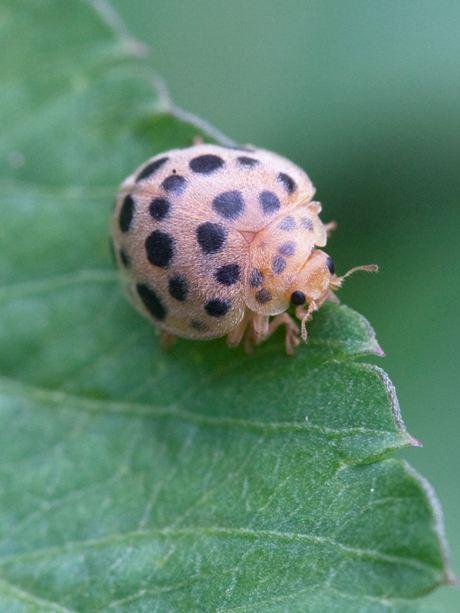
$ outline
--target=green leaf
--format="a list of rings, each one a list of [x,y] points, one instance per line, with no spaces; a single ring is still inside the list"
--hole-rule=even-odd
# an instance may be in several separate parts
[[[250,356],[227,349],[223,341],[200,343],[180,341],[168,352],[160,351],[152,330],[123,299],[108,253],[107,222],[117,184],[142,161],[162,149],[190,145],[195,135],[232,142],[173,105],[142,57],[142,46],[131,39],[106,2],[4,0],[0,9],[2,87],[0,97],[1,116],[8,117],[0,147],[1,177],[0,400],[0,609],[10,611],[151,611],[228,610],[351,611],[410,610],[418,606],[414,599],[448,580],[441,514],[432,490],[405,462],[382,458],[397,448],[416,443],[405,430],[392,384],[381,369],[358,359],[381,351],[365,318],[345,306],[327,305],[315,318],[308,347],[301,347],[295,358],[285,357],[279,335]]]

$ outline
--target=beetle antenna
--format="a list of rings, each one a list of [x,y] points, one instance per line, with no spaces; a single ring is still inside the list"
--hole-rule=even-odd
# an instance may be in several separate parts
[[[337,291],[342,285],[344,280],[351,275],[358,271],[373,272],[378,272],[379,269],[377,265],[373,264],[364,265],[353,267],[342,276],[340,277],[333,277],[330,283],[330,287],[333,291]]]
[[[378,265],[374,264],[370,264],[368,265],[364,265],[353,267],[342,276],[342,280],[348,277],[358,271],[372,272],[376,272],[380,271]]]

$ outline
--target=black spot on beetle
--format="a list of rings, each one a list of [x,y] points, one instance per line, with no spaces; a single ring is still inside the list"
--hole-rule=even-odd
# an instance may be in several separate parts
[[[159,267],[164,268],[168,267],[174,255],[175,250],[173,237],[167,233],[155,229],[147,238],[145,242],[146,253],[148,261],[152,264]]]
[[[280,246],[278,251],[281,255],[289,257],[290,256],[294,255],[296,248],[296,243],[293,241],[289,241],[284,243]]]
[[[163,181],[161,185],[166,192],[178,195],[182,194],[186,187],[186,183],[187,183],[186,179],[182,176],[177,174],[172,174]]]
[[[241,192],[235,190],[224,192],[214,198],[212,206],[215,211],[222,217],[228,220],[235,220],[242,214],[245,206]]]
[[[158,320],[162,320],[166,318],[167,313],[166,309],[159,298],[153,290],[144,284],[137,284],[136,288],[138,294],[147,310]]]
[[[144,167],[136,178],[136,182],[140,181],[151,176],[165,164],[169,158],[167,157],[163,157],[153,161],[148,164]]]
[[[278,224],[278,228],[282,230],[288,231],[292,231],[296,228],[296,224],[295,219],[291,216],[287,216]]]
[[[283,257],[279,256],[275,256],[272,261],[272,271],[276,274],[281,274],[284,270],[286,266],[286,261]]]
[[[273,192],[269,191],[262,191],[259,195],[259,200],[261,204],[263,213],[266,215],[270,215],[274,213],[279,210],[280,206],[280,202],[277,196]]]
[[[188,293],[188,285],[186,279],[181,276],[177,275],[169,279],[168,283],[168,287],[170,295],[177,300],[181,302],[185,301]]]
[[[312,220],[308,217],[302,217],[300,223],[301,227],[307,229],[305,230],[312,231],[313,229],[313,224]]]
[[[169,201],[163,198],[154,198],[150,203],[149,207],[149,211],[151,216],[158,221],[162,221],[169,213],[170,205]]]
[[[220,157],[216,155],[210,154],[204,154],[194,158],[190,161],[189,166],[193,172],[201,174],[209,174],[223,167],[224,165],[224,160]]]
[[[257,291],[255,295],[256,301],[260,303],[261,304],[265,304],[271,300],[272,299],[272,295],[271,294],[267,289],[263,288],[258,291]]]
[[[132,196],[128,194],[124,199],[121,208],[119,216],[119,226],[121,231],[125,233],[129,230],[133,218],[134,212],[134,208],[135,204]]]
[[[291,194],[292,193],[296,190],[296,182],[288,175],[286,173],[280,172],[278,175],[278,181],[283,185],[287,192]]]
[[[205,332],[209,330],[209,328],[207,324],[199,320],[191,320],[190,325],[191,328],[197,331],[201,332]]]
[[[224,265],[218,268],[215,274],[216,280],[221,284],[228,286],[232,285],[238,282],[240,275],[240,267],[237,263],[233,264]]]
[[[250,278],[249,280],[251,287],[258,287],[263,284],[264,277],[263,272],[258,269],[254,268],[251,272],[250,274]]]
[[[236,158],[239,165],[246,167],[253,167],[259,164],[259,162],[257,159],[245,156],[240,156]]]
[[[197,227],[196,232],[198,244],[205,254],[215,253],[221,251],[224,245],[227,235],[227,231],[225,227],[219,224],[210,222],[206,222]]]
[[[212,299],[206,303],[204,308],[208,314],[213,317],[220,317],[225,315],[228,311],[230,307],[230,303],[228,301],[219,299]]]

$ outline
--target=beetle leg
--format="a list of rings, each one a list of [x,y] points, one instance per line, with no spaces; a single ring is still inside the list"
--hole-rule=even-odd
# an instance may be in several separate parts
[[[246,353],[250,353],[253,349],[255,345],[259,345],[270,337],[280,326],[285,325],[286,329],[285,343],[286,353],[293,356],[295,348],[300,344],[299,332],[299,328],[296,322],[286,313],[282,313],[274,317],[271,323],[269,316],[259,314],[248,311],[240,322],[227,336],[227,344],[231,347],[238,346],[244,338],[244,348]]]
[[[251,353],[255,345],[258,345],[266,339],[268,335],[269,323],[269,316],[262,315],[249,311],[248,322],[248,326],[246,332],[244,345],[246,353]]]
[[[327,235],[328,238],[335,229],[336,231],[337,225],[338,225],[336,221],[333,221],[326,223],[324,227],[325,227]]]
[[[265,338],[267,338],[277,330],[281,326],[285,324],[286,328],[285,345],[286,353],[293,356],[295,348],[300,344],[299,332],[299,328],[295,321],[285,312],[274,317],[274,319],[269,323],[267,334]]]
[[[242,319],[227,335],[227,345],[232,348],[238,346],[247,332],[249,321],[248,312],[247,310]]]

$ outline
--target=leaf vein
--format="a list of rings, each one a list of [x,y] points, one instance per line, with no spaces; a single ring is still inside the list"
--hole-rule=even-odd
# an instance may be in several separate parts
[[[22,589],[10,582],[0,579],[0,592],[8,596],[11,596],[27,604],[37,606],[41,608],[45,611],[54,611],[58,613],[74,613],[74,611],[49,600],[42,599],[29,592]]]
[[[439,569],[425,562],[415,559],[382,552],[378,550],[353,546],[337,541],[330,537],[306,533],[284,532],[273,530],[236,527],[208,526],[189,526],[178,528],[160,528],[143,531],[135,531],[123,533],[115,533],[99,539],[91,539],[84,541],[77,541],[24,553],[14,554],[0,558],[0,566],[10,566],[18,562],[22,562],[47,559],[52,561],[57,556],[63,554],[69,554],[129,543],[138,543],[144,540],[159,538],[216,537],[239,538],[249,540],[274,541],[288,543],[301,543],[332,547],[353,558],[362,558],[397,565],[402,565],[439,575]]]
[[[315,432],[326,436],[361,435],[383,436],[394,435],[391,431],[379,430],[359,426],[339,429],[314,424],[310,422],[269,422],[223,416],[206,415],[180,408],[176,405],[150,405],[138,402],[122,402],[99,400],[72,394],[58,390],[50,390],[34,386],[6,377],[0,377],[0,384],[8,394],[15,393],[40,403],[46,402],[55,405],[65,404],[67,408],[78,408],[92,413],[127,414],[141,417],[160,418],[177,418],[192,423],[212,427],[245,429],[267,433],[290,432]],[[404,432],[399,435],[404,442]]]

